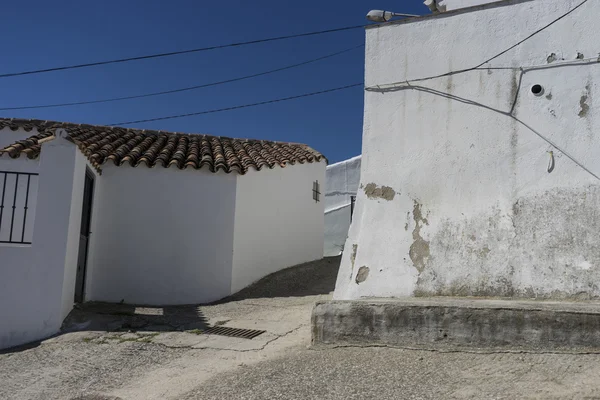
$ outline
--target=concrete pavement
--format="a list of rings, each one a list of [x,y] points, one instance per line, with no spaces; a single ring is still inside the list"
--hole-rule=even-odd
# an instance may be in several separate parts
[[[72,313],[64,325],[65,333],[32,346],[0,353],[0,399],[30,400],[65,399],[99,399],[151,400],[178,399],[216,375],[304,349],[310,344],[310,314],[315,301],[327,299],[334,286],[340,258],[329,258],[323,260],[291,268],[272,275],[229,298],[212,305],[173,307],[138,307],[116,304],[88,304]],[[265,330],[266,332],[251,340],[202,334],[202,329],[210,325]]]
[[[600,354],[542,354],[450,352],[369,347],[365,348],[329,348],[317,351],[310,349],[310,315],[315,302],[330,299],[340,258],[333,258],[283,271],[218,304],[178,308],[134,307],[123,305],[91,305],[74,313],[64,326],[74,331],[44,341],[27,349],[18,349],[0,354],[0,399],[21,400],[59,400],[284,399],[438,399],[600,398]],[[251,340],[201,334],[201,327],[215,324],[239,328],[265,329],[265,333]]]

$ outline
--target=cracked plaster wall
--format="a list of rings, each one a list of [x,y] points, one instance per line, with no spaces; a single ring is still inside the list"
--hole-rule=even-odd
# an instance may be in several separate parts
[[[344,253],[334,295],[336,299],[404,296],[463,295],[553,298],[587,298],[600,296],[600,181],[536,134],[546,136],[596,175],[600,175],[599,103],[595,98],[600,80],[600,63],[584,61],[600,54],[594,29],[600,10],[590,2],[535,37],[496,59],[488,67],[547,66],[542,69],[520,71],[486,69],[415,83],[383,92],[366,91],[361,176],[354,221],[351,226]],[[366,43],[366,88],[469,68],[497,54],[579,4],[576,0],[548,0],[542,1],[506,1],[503,5],[491,4],[463,13],[441,15],[368,29]],[[357,272],[363,266],[369,268],[369,275],[357,285]],[[530,88],[538,83],[543,89],[542,95],[534,95]],[[439,32],[452,32],[452,40],[445,40]],[[394,192],[394,196],[383,196],[385,187]]]

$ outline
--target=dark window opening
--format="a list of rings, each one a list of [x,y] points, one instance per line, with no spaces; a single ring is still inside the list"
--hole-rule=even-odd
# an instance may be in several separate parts
[[[0,243],[25,244],[31,244],[33,235],[33,222],[31,218],[28,214],[32,201],[31,197],[37,194],[37,189],[38,173],[30,173],[6,171],[0,171]]]
[[[313,182],[313,200],[315,200],[315,202],[319,202],[320,200],[320,186],[318,180]]]

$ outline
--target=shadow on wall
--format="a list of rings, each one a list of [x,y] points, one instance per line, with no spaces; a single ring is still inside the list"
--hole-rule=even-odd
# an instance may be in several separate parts
[[[315,261],[288,268],[274,273],[265,277],[251,285],[232,295],[211,304],[219,304],[247,299],[264,298],[289,297],[299,297],[329,294],[334,290],[341,259],[341,255],[334,257],[328,257]]]

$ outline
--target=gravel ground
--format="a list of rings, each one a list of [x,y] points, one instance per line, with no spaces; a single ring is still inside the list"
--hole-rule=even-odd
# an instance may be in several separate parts
[[[0,399],[69,399],[99,390],[106,391],[119,386],[146,372],[148,368],[155,368],[166,365],[182,355],[183,350],[149,344],[132,342],[96,344],[75,340],[70,340],[65,342],[42,345],[26,351],[0,356]]]
[[[230,398],[249,400],[270,399],[337,399],[341,400],[362,399],[600,399],[600,355],[532,354],[497,353],[491,354],[452,353],[384,348],[340,348],[315,351],[303,350],[289,356],[262,363],[218,376],[187,395],[186,399],[200,399],[204,400]]]

